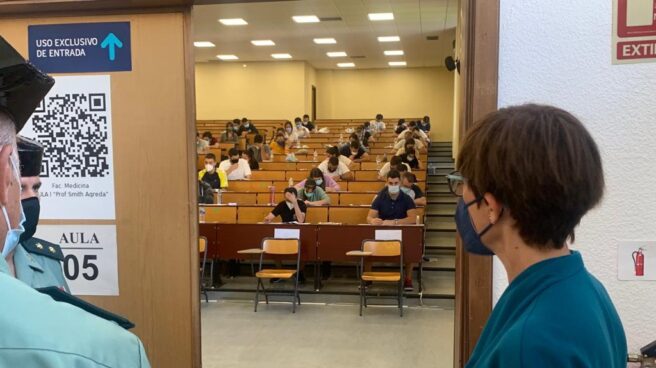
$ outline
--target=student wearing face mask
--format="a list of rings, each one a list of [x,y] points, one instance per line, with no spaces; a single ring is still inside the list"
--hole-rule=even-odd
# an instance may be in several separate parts
[[[570,248],[575,239],[575,229],[584,215],[602,200],[604,189],[604,177],[601,158],[597,145],[583,124],[573,115],[557,107],[530,104],[504,108],[487,116],[466,134],[457,162],[459,171],[448,176],[451,191],[459,197],[455,218],[464,249],[471,254],[497,256],[505,269],[509,283],[489,317],[466,367],[594,367],[623,368],[627,366],[627,341],[620,318],[604,286],[585,267],[582,254]],[[586,245],[594,252],[594,244]]]
[[[383,181],[387,181],[387,174],[393,169],[398,171],[404,165],[409,173],[411,170],[408,164],[404,163],[403,162],[400,156],[392,156],[389,162],[385,163],[379,171],[378,176],[379,180]]]
[[[416,153],[414,148],[413,145],[408,145],[407,147],[406,145],[405,153],[404,153],[400,155],[402,162],[407,164],[411,167],[409,168],[416,170],[420,169],[420,163],[416,156]]]
[[[330,205],[330,198],[322,188],[318,186],[314,179],[306,179],[304,185],[303,189],[298,192],[299,199],[309,206],[313,206]]]
[[[297,134],[299,138],[305,138],[310,137],[310,131],[307,127],[303,126],[302,120],[300,117],[296,117],[294,121],[295,129]]]
[[[294,126],[290,121],[286,121],[284,125],[284,130],[288,146],[293,147],[298,144],[298,136],[295,130]]]
[[[308,179],[312,179],[315,181],[315,184],[326,192],[336,192],[340,191],[340,187],[338,182],[337,182],[329,176],[324,174],[320,169],[315,167],[310,170],[310,174]],[[307,179],[304,180],[296,184],[295,187],[298,191],[303,188]]]
[[[270,151],[274,154],[286,154],[287,152],[286,138],[285,137],[282,133],[278,133],[270,144],[269,147],[270,147]]]
[[[197,132],[196,135],[196,142],[197,154],[201,154],[206,152],[209,148],[209,144],[206,140],[202,138],[199,132]]]
[[[228,180],[244,180],[249,179],[252,173],[249,165],[247,160],[240,157],[241,156],[239,150],[236,148],[231,148],[228,152],[229,159],[222,161],[219,166],[219,170],[223,170],[227,175]]]
[[[401,189],[401,180],[400,173],[395,170],[391,170],[387,175],[387,184],[385,188],[379,192],[372,203],[371,208],[367,216],[367,223],[373,225],[387,225],[391,226],[411,224],[415,224],[416,220],[416,206],[412,198],[406,194]],[[404,265],[405,272],[404,285],[404,289],[409,291],[413,290],[412,275],[413,269],[412,264],[408,263]]]
[[[425,196],[423,192],[420,187],[416,184],[417,180],[415,174],[409,172],[405,172],[401,174],[401,190],[412,198],[416,206],[426,206],[427,201]]]
[[[212,135],[213,134],[209,131],[207,131],[203,133],[202,138],[207,142],[209,146],[213,147],[217,146],[218,142]]]
[[[51,297],[32,288],[24,282],[15,278],[21,268],[14,258],[18,251],[21,235],[27,230],[32,232],[32,224],[26,224],[27,216],[21,205],[21,184],[18,157],[16,150],[16,136],[55,81],[29,64],[0,36],[0,156],[0,205],[4,219],[0,221],[0,325],[0,367],[45,368],[95,368],[99,367],[112,368],[127,367],[146,368],[150,366],[141,341],[133,334],[116,324],[65,302],[59,302]],[[34,209],[25,204],[31,221],[35,220]],[[56,287],[51,287],[49,292],[68,295]],[[41,267],[37,260],[34,264],[35,268]],[[76,299],[70,296],[68,301]],[[39,186],[34,184],[32,189]]]
[[[315,130],[315,126],[311,120],[310,122],[310,118],[308,114],[304,114],[303,117],[302,123],[304,127],[305,127],[311,132]]]
[[[298,194],[296,189],[292,187],[284,189],[284,196],[285,200],[278,203],[276,207],[262,220],[266,223],[270,223],[278,216],[280,216],[282,223],[288,223],[295,222],[300,223],[304,223],[307,210],[307,205],[302,201],[298,199]]]
[[[208,183],[212,189],[224,189],[228,187],[228,179],[225,171],[219,168],[218,170],[216,167],[216,157],[213,153],[209,153],[205,155],[204,164],[205,168],[198,173],[198,180],[204,182]]]
[[[399,135],[400,134],[404,131],[406,130],[405,119],[399,119],[395,130],[395,134]]]
[[[238,141],[238,137],[236,131],[234,130],[234,126],[232,122],[227,122],[226,125],[226,130],[221,134],[220,139],[219,138],[220,143],[237,143]]]
[[[264,144],[264,137],[258,133],[254,138],[254,143],[248,146],[248,149],[253,150],[255,157],[255,159],[259,162],[267,161],[271,160],[271,147]]]
[[[257,134],[259,133],[257,128],[256,128],[254,124],[245,117],[241,119],[241,124],[239,127],[237,131],[238,136],[243,136],[247,134]]]
[[[247,160],[248,163],[251,170],[259,170],[259,164],[258,162],[255,158],[255,153],[252,149],[248,149],[242,152],[242,157],[240,158]]]
[[[348,167],[344,163],[340,162],[338,158],[332,155],[328,160],[321,163],[318,167],[322,172],[324,174],[336,180],[353,180],[353,174]]]
[[[342,155],[339,149],[335,146],[331,146],[326,149],[325,153],[326,157],[322,163],[320,164],[326,163],[330,157],[337,157],[339,161],[348,167],[352,164],[352,160],[346,156]]]

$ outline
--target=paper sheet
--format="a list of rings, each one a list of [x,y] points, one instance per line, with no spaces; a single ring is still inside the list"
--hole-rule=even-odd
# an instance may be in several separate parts
[[[274,231],[274,238],[281,239],[279,238],[294,239],[300,239],[300,229],[275,228]]]
[[[402,241],[402,230],[375,230],[375,240],[398,240]]]

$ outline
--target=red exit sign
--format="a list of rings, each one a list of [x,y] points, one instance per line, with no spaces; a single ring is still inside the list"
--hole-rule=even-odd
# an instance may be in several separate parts
[[[613,57],[615,63],[656,60],[656,0],[614,0],[614,22],[615,26],[613,37],[615,51]]]

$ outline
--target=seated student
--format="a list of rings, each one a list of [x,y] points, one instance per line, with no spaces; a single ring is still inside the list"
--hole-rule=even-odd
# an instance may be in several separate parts
[[[271,223],[275,217],[280,216],[283,223],[292,223],[290,222],[304,223],[306,217],[307,207],[305,203],[298,199],[298,194],[295,188],[289,187],[284,189],[284,196],[285,200],[278,203],[276,207],[264,218],[263,222],[267,223]]]
[[[296,132],[299,138],[306,138],[310,137],[310,130],[302,124],[302,119],[298,117],[296,117],[294,123],[296,128]]]
[[[352,160],[347,157],[340,154],[339,149],[335,146],[330,146],[325,150],[326,157],[322,162],[322,164],[327,162],[330,157],[337,157],[339,161],[348,167],[352,164]]]
[[[409,172],[405,172],[400,176],[402,176],[401,185],[402,185],[401,190],[412,198],[413,198],[415,205],[420,206],[426,206],[427,201],[425,196],[423,192],[416,183],[417,181],[415,174]]]
[[[330,205],[330,198],[322,188],[317,185],[314,179],[306,179],[304,185],[303,189],[298,192],[299,199],[309,206],[313,206]]]
[[[375,118],[375,119],[370,122],[372,130],[377,133],[379,133],[385,130],[386,126],[385,122],[383,120],[383,115],[381,114],[377,114]]]
[[[310,122],[310,118],[308,114],[304,114],[302,123],[304,127],[308,129],[311,133],[312,132],[315,130],[315,126],[311,120]]]
[[[408,138],[404,140],[398,141],[394,146],[392,150],[396,155],[399,155],[405,153],[405,147],[410,146],[417,151],[424,151],[425,145],[418,137],[411,132],[407,132]]]
[[[369,157],[369,155],[363,146],[358,141],[354,141],[350,143],[350,155],[347,157],[354,162],[361,162],[365,160]]]
[[[214,192],[208,182],[198,180],[198,204],[214,204]]]
[[[251,175],[251,170],[248,161],[244,159],[240,158],[240,151],[236,148],[231,148],[228,152],[229,159],[221,162],[218,169],[225,171],[227,175],[229,180],[242,180],[249,179]]]
[[[398,171],[401,166],[405,165],[409,172],[411,171],[409,165],[406,164],[402,162],[402,159],[398,156],[393,156],[390,160],[389,162],[385,163],[381,169],[380,169],[378,174],[379,180],[386,180],[388,172],[393,169]]]
[[[252,149],[248,149],[242,152],[242,157],[240,158],[247,160],[248,163],[251,170],[259,170],[259,164],[257,160],[255,158],[255,154],[253,150]]]
[[[199,171],[198,176],[198,180],[209,184],[212,189],[224,189],[228,187],[228,179],[225,171],[221,169],[216,169],[216,157],[214,153],[206,153],[204,161],[205,169]]]
[[[201,154],[206,152],[209,148],[209,142],[201,137],[200,133],[198,131],[196,134],[196,142],[197,154]]]
[[[397,123],[397,126],[395,130],[395,134],[399,135],[402,132],[406,130],[406,126],[405,119],[399,119]]]
[[[415,121],[411,121],[408,125],[407,129],[400,133],[397,138],[397,141],[406,138],[405,135],[406,132],[411,132],[415,133],[416,132],[419,136],[418,138],[424,142],[428,142],[430,141],[428,136],[425,132],[418,128],[418,123]]]
[[[387,175],[387,186],[378,193],[372,204],[367,217],[367,223],[373,225],[393,225],[415,224],[416,220],[416,206],[412,198],[399,189],[401,181],[399,172],[395,170],[391,170]],[[411,263],[404,263],[405,272],[404,289],[409,291],[413,290],[412,278],[413,266]]]
[[[248,146],[248,149],[253,151],[255,159],[259,162],[268,161],[271,159],[271,147],[264,144],[264,137],[258,133],[254,138],[254,143]]]
[[[335,192],[340,191],[339,183],[334,180],[331,176],[323,174],[323,173],[320,169],[315,167],[311,169],[309,175],[308,179],[313,179],[318,187],[322,189],[326,192]],[[296,184],[295,187],[298,191],[303,188],[307,179],[306,179]]]
[[[284,124],[284,130],[287,143],[288,147],[293,147],[297,145],[299,141],[299,139],[294,126],[288,119]]]
[[[210,147],[215,147],[218,145],[218,141],[213,137],[211,132],[209,131],[207,131],[203,133],[202,138],[207,142]]]
[[[371,126],[370,122],[365,122],[362,126],[361,137],[360,135],[360,140],[364,146],[369,147],[369,144],[376,141],[374,137],[374,132]]]
[[[353,180],[353,174],[348,167],[344,163],[339,161],[338,157],[332,156],[327,161],[323,161],[318,167],[322,172],[324,174],[334,179],[349,180]]]
[[[220,139],[220,143],[237,143],[239,138],[237,135],[232,122],[227,122],[226,125],[226,130],[221,134]]]
[[[422,120],[419,123],[418,128],[428,134],[430,132],[431,128],[430,121],[430,117],[428,116],[424,116]]]
[[[257,134],[258,130],[252,122],[251,122],[245,117],[241,119],[241,124],[238,129],[237,132],[238,135],[241,136],[252,133]]]
[[[285,154],[287,153],[287,149],[286,140],[284,134],[280,133],[278,133],[275,137],[275,139],[271,141],[270,146],[270,151],[274,154]]]
[[[409,165],[411,169],[415,169],[416,170],[420,169],[420,163],[416,156],[416,154],[415,149],[411,146],[406,146],[405,153],[402,154],[398,157],[401,157],[402,161],[403,162]]]

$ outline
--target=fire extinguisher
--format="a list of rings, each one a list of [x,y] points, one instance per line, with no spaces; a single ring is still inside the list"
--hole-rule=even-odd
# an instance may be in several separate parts
[[[644,257],[643,250],[644,249],[640,248],[638,250],[633,252],[632,255],[634,266],[635,276],[643,276],[644,274]]]

